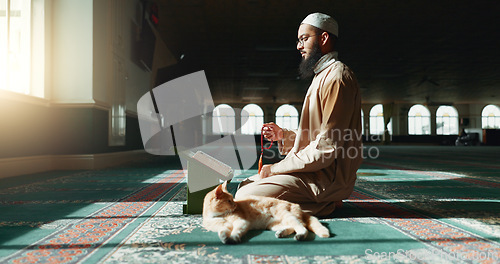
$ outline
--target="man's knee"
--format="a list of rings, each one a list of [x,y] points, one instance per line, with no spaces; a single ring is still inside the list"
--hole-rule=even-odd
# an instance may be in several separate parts
[[[240,185],[237,190],[235,194],[235,199],[241,200],[250,195],[251,195],[251,188],[248,188],[248,185],[240,186],[242,185]]]
[[[252,195],[270,197],[278,198],[280,196],[288,190],[286,187],[275,183],[262,181],[256,181],[258,182],[253,182],[245,184],[241,184],[235,195],[235,199],[244,199],[249,196]]]
[[[308,193],[304,185],[299,178],[289,175],[276,175],[260,180],[245,182],[245,181],[240,184],[240,187],[236,193],[235,199],[243,199],[249,195],[253,195],[271,197],[277,198],[285,200],[302,200],[306,199],[307,193]]]

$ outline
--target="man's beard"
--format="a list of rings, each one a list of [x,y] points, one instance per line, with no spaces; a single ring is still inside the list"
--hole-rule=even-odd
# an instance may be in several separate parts
[[[316,65],[319,60],[323,55],[320,49],[319,43],[315,43],[308,58],[303,58],[299,66],[299,72],[300,76],[302,79],[306,79],[314,75],[314,69]]]

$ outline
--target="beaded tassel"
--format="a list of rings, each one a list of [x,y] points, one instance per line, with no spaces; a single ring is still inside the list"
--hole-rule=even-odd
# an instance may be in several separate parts
[[[264,144],[263,143],[264,139],[263,138],[263,132],[262,134],[263,127],[261,130],[261,154],[259,159],[258,168],[258,173],[260,174],[263,164],[263,157],[264,149],[270,149],[272,146],[273,142],[271,140],[271,143],[269,147],[268,148],[264,148]]]

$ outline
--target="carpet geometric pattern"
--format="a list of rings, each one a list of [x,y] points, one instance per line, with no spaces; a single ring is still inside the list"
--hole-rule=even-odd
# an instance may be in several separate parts
[[[320,221],[331,230],[332,237],[324,239],[310,235],[306,241],[297,242],[292,238],[276,239],[272,231],[251,231],[240,245],[222,245],[216,233],[201,228],[201,215],[184,215],[181,210],[186,197],[186,173],[164,157],[155,157],[147,162],[139,162],[134,165],[95,171],[65,172],[52,172],[0,180],[0,263],[318,263],[500,263],[500,147],[430,147],[377,146],[377,155],[367,157],[358,173],[358,180],[354,192],[341,209]],[[249,171],[234,179],[229,188],[233,193],[238,182],[256,171]]]

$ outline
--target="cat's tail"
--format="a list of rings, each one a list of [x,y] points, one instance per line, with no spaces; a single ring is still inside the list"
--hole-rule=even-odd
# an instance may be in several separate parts
[[[313,232],[320,237],[325,238],[326,238],[330,237],[330,233],[328,229],[323,225],[321,223],[316,217],[311,215],[307,213],[304,213],[303,218],[304,216],[304,221],[306,225],[307,229],[308,229]]]

